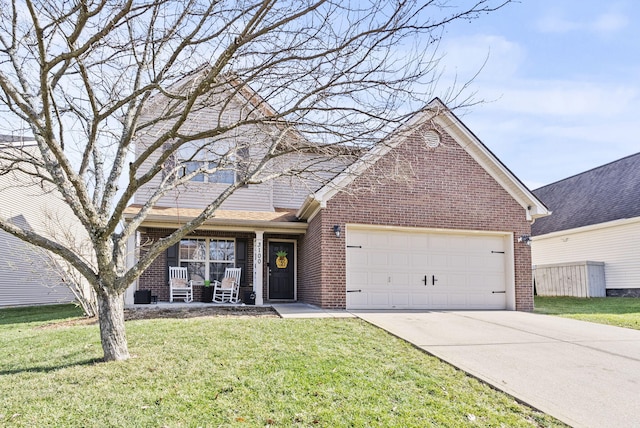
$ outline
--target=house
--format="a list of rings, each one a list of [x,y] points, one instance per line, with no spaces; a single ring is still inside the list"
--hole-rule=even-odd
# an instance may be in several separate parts
[[[65,303],[75,301],[75,295],[66,284],[61,263],[52,254],[25,242],[0,229],[0,307]],[[46,191],[37,184],[30,182],[24,174],[14,172],[0,175],[0,216],[23,228],[36,230],[50,237],[54,228],[52,224],[61,212],[68,208],[51,192]],[[0,135],[0,150],[5,152],[19,146],[21,151],[35,145],[35,141],[25,141],[21,138],[8,135]]]
[[[538,219],[532,226],[532,261],[535,266],[553,264],[570,264],[580,262],[603,262],[607,296],[640,296],[640,152],[607,164],[537,189],[533,193],[548,206],[553,213],[550,217]]]
[[[270,182],[238,189],[204,225],[160,257],[141,276],[134,288],[149,290],[161,301],[168,301],[167,266],[187,266],[194,281],[196,299],[201,292],[204,279],[216,279],[228,266],[242,267],[241,298],[253,290],[256,303],[300,301],[325,308],[448,309],[492,309],[533,310],[530,247],[518,240],[529,233],[532,221],[549,214],[548,210],[440,100],[434,99],[424,111],[418,114],[366,153],[357,153],[349,165],[341,165],[334,158],[326,160],[336,171],[325,180],[295,182],[290,178],[281,178]],[[223,177],[198,177],[191,190],[173,193],[159,200],[139,229],[138,246],[144,250],[144,243],[164,237],[199,213],[200,209],[226,184],[234,181],[233,173]],[[150,191],[142,190],[127,211],[128,219],[136,214]],[[206,126],[207,115],[201,111],[195,120],[203,122],[192,126]],[[321,152],[296,155],[314,157],[314,164],[323,156]],[[288,264],[275,263],[279,253],[286,254]],[[245,102],[238,99],[238,110]],[[138,152],[146,146],[142,140]]]

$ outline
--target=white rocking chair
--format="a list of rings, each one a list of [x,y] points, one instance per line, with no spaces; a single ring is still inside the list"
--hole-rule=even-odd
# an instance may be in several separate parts
[[[239,303],[239,290],[241,274],[241,268],[226,268],[224,278],[220,281],[214,280],[213,302],[222,303]]]
[[[184,299],[185,302],[193,302],[193,285],[191,280],[188,280],[188,272],[186,267],[169,267],[170,302],[172,302],[176,299]]]

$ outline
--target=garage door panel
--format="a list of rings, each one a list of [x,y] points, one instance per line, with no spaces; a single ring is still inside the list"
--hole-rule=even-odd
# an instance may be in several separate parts
[[[429,265],[429,255],[416,252],[412,252],[414,253],[409,254],[407,258],[412,270],[421,269]]]
[[[430,296],[426,294],[412,293],[410,296],[409,304],[409,308],[416,309],[428,309],[430,306]]]
[[[383,230],[353,230],[347,227],[347,289],[362,289],[362,293],[347,293],[347,307],[355,309],[377,308],[454,309],[506,309],[506,267],[509,256],[503,251],[507,241],[504,236],[477,234],[473,235],[419,232],[414,233]],[[433,284],[433,277],[438,280]]]
[[[366,240],[368,248],[388,248],[388,235],[381,233],[376,233],[374,234],[368,234]]]
[[[347,301],[350,308],[357,309],[364,309],[373,306],[369,302],[368,295],[367,293],[355,292],[347,292]]]
[[[368,304],[377,307],[389,307],[391,304],[390,298],[390,293],[386,292],[382,293],[377,292],[368,293],[369,300]]]
[[[388,287],[388,276],[386,272],[383,273],[379,272],[371,272],[368,277],[368,282],[367,286],[373,290],[378,290],[384,287]]]
[[[401,252],[396,252],[392,254],[391,254],[389,258],[390,261],[393,266],[397,268],[398,267],[404,267],[408,268],[410,265],[411,260],[408,258],[408,254],[400,253]]]
[[[470,245],[467,237],[462,235],[449,235],[447,238],[447,246],[448,246],[447,250],[452,251],[467,251]]]
[[[436,285],[440,289],[445,287],[451,289],[456,288],[460,288],[464,289],[470,286],[467,275],[463,273],[459,274],[453,273],[452,274],[436,275],[437,280]]]
[[[367,268],[369,265],[369,259],[367,251],[353,251],[349,250],[349,260],[351,268]]]
[[[429,257],[429,267],[438,266],[445,267],[450,265],[449,260],[447,255],[445,254],[430,254]]]
[[[439,308],[437,309],[447,308],[448,306],[448,298],[447,294],[434,294],[430,296],[430,304],[431,304],[433,308]]]
[[[486,256],[470,256],[468,259],[470,267],[475,270],[488,271],[504,271],[505,264],[504,261],[505,257],[502,253],[498,255]]]
[[[386,236],[389,236],[388,243],[388,247],[393,250],[398,249],[402,250],[405,249],[410,248],[410,237],[407,235],[391,234]]]
[[[375,251],[377,252],[373,252],[369,253],[369,258],[368,263],[372,266],[385,266],[389,265],[389,254],[387,253],[381,252]]]
[[[467,298],[468,297],[466,294],[458,293],[450,293],[446,296],[448,297],[447,304],[454,307],[465,308],[469,306],[469,304]]]
[[[399,293],[392,293],[390,296],[391,301],[391,305],[395,308],[408,308],[409,306],[409,296],[411,296],[407,293],[401,292]]]
[[[429,248],[429,240],[428,236],[421,234],[413,234],[415,235],[410,235],[409,240],[409,247],[416,252],[420,252],[425,251]]]
[[[468,265],[469,261],[469,257],[465,255],[457,254],[447,256],[447,265],[444,267],[454,270],[459,270],[464,269],[466,265]]]
[[[404,286],[404,287],[408,286],[412,284],[411,275],[408,273],[396,272],[394,272],[390,274],[391,279],[390,283],[395,286]]]
[[[505,284],[502,275],[485,275],[480,278],[480,284],[482,284],[483,288],[493,292],[502,292],[506,291]]]
[[[363,271],[355,271],[355,270],[350,273],[350,284],[351,288],[357,288],[365,286],[369,283],[369,272]]]
[[[485,300],[483,306],[492,309],[503,309],[506,305],[506,294],[502,293],[502,294],[495,293],[497,294],[493,294],[485,296]]]

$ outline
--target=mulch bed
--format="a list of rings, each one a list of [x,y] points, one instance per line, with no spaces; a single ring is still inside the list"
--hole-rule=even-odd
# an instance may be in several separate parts
[[[205,317],[279,317],[275,310],[269,307],[251,306],[216,306],[196,307],[190,308],[186,307],[176,308],[162,308],[152,305],[147,307],[143,307],[129,308],[125,309],[125,320],[153,319],[160,318],[182,318]]]
[[[163,308],[153,305],[142,307],[128,308],[124,310],[125,321],[164,318],[184,318],[207,317],[245,317],[278,318],[279,316],[276,311],[269,307],[251,306],[215,306],[197,307]],[[97,324],[97,318],[82,318],[59,322],[55,322],[38,327],[38,329],[51,329],[70,326]]]

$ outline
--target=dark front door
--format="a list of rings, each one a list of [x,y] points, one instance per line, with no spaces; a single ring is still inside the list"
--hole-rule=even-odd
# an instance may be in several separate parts
[[[269,291],[268,298],[271,300],[291,300],[295,299],[294,286],[295,264],[294,249],[294,243],[290,242],[283,242],[271,241],[269,244],[269,262],[268,266],[269,272]]]

